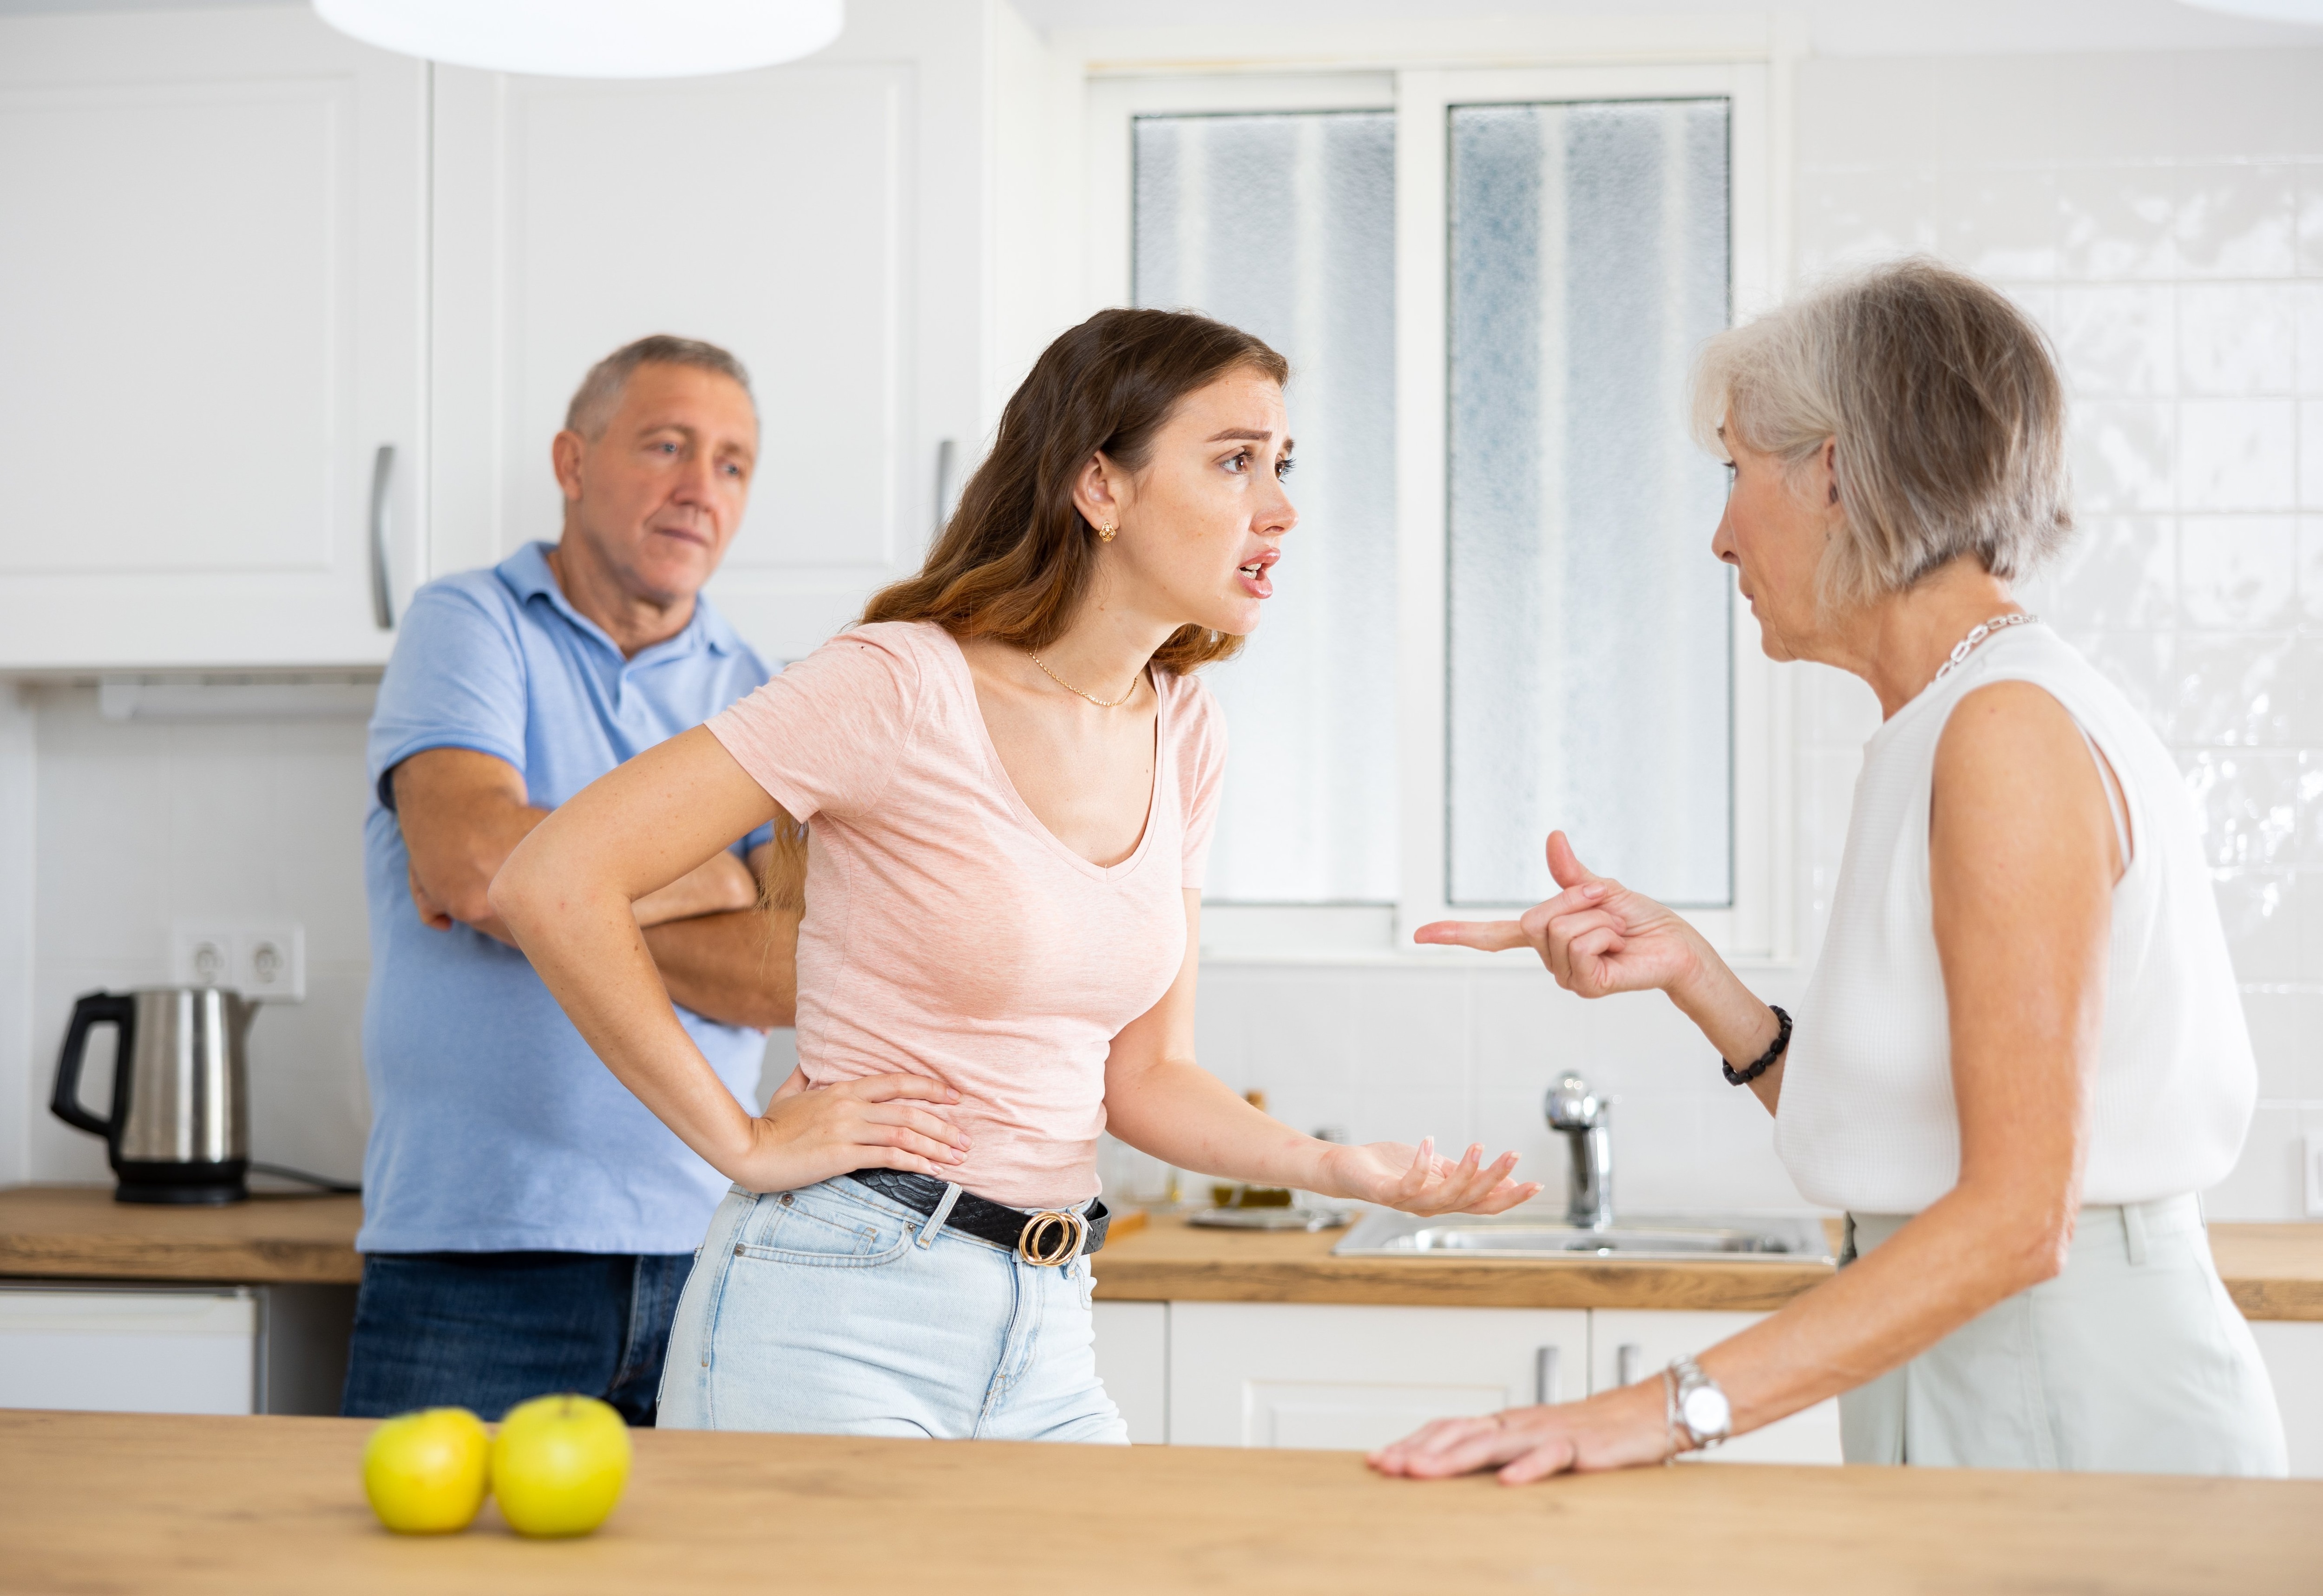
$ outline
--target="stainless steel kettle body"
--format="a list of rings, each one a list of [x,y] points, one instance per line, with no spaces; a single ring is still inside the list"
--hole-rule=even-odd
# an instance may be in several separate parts
[[[60,1056],[51,1104],[52,1112],[69,1124],[106,1139],[121,1202],[224,1205],[247,1197],[248,1140],[246,1036],[259,1004],[230,990],[213,987],[165,987],[84,995],[77,1001]],[[87,1038],[93,1028],[112,1023],[119,1032],[111,1108],[104,1118],[92,1114],[79,1101],[78,1087]]]

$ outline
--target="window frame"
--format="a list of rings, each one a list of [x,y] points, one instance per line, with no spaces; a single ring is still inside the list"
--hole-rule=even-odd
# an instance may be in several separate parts
[[[1127,303],[1132,283],[1134,188],[1130,122],[1139,115],[1391,110],[1396,115],[1397,604],[1398,891],[1394,905],[1204,903],[1205,959],[1336,962],[1459,957],[1459,950],[1415,946],[1410,932],[1433,919],[1494,917],[1501,910],[1447,903],[1446,502],[1447,116],[1455,105],[1722,97],[1731,102],[1731,315],[1743,316],[1773,301],[1779,280],[1769,61],[1759,59],[1636,64],[1224,70],[1209,64],[1091,73],[1085,81],[1085,289],[1092,304]],[[1763,656],[1744,601],[1732,598],[1732,903],[1680,911],[1730,959],[1779,962],[1795,959],[1791,793],[1794,743],[1789,679]]]

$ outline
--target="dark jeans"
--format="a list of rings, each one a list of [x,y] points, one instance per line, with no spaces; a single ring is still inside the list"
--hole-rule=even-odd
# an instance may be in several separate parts
[[[652,1426],[671,1321],[693,1261],[691,1253],[636,1255],[513,1252],[367,1254],[358,1298],[342,1412],[348,1417],[381,1417],[427,1407],[460,1405],[494,1421],[515,1404],[545,1394],[571,1391],[598,1397],[614,1406],[632,1426]]]

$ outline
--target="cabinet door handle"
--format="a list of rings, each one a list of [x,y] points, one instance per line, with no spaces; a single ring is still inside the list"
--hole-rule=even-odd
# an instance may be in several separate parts
[[[370,499],[369,528],[370,585],[373,618],[378,629],[391,630],[395,625],[389,545],[390,492],[395,451],[393,445],[381,444],[375,453]]]
[[[1560,1350],[1556,1345],[1543,1345],[1536,1351],[1533,1400],[1538,1405],[1553,1404],[1561,1401]]]
[[[1618,1345],[1616,1355],[1616,1382],[1620,1387],[1636,1384],[1642,1375],[1644,1354],[1642,1344],[1632,1343]]]
[[[956,485],[958,446],[955,440],[947,438],[938,443],[934,488],[933,536],[940,538],[948,523],[953,508]]]

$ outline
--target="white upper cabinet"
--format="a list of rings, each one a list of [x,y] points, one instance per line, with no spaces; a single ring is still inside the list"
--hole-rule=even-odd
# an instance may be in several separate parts
[[[702,338],[731,349],[750,370],[763,422],[759,465],[745,523],[710,592],[725,614],[770,658],[797,657],[854,617],[868,590],[917,566],[933,519],[941,440],[976,441],[982,315],[984,8],[941,0],[858,0],[840,43],[802,63],[730,76],[642,84],[537,78],[436,69],[434,481],[430,566],[438,573],[491,563],[527,539],[556,537],[562,509],[548,456],[572,391],[594,360],[652,332]]]
[[[356,665],[383,659],[393,639],[377,614],[409,592],[423,521],[427,67],[346,41],[300,7],[0,19],[0,669]],[[388,474],[374,479],[382,445],[395,450]],[[381,565],[398,586],[375,590]]]
[[[639,335],[668,331],[726,344],[751,369],[764,421],[761,464],[746,523],[711,592],[730,618],[771,658],[795,658],[853,617],[868,590],[917,566],[935,517],[939,445],[971,458],[986,425],[993,7],[949,0],[856,0],[839,44],[791,67],[646,84],[528,78],[436,67],[354,44],[297,6],[0,19],[0,671],[354,666],[384,660],[410,590],[429,576],[494,562],[528,538],[556,537],[561,509],[548,454],[571,391],[594,360]]]

